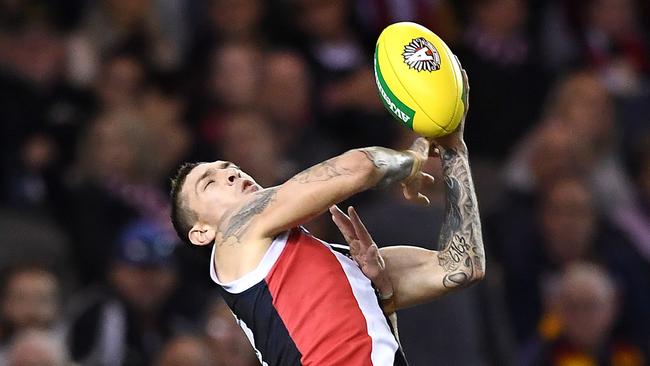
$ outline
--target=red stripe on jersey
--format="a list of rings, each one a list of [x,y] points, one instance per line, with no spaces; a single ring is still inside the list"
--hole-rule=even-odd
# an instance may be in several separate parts
[[[273,300],[273,304],[288,330],[291,337],[302,355],[302,364],[309,366],[344,366],[371,366],[372,341],[368,333],[366,320],[355,298],[343,268],[329,248],[319,241],[298,229],[294,229],[290,235],[285,248],[274,266],[266,277],[266,281]]]

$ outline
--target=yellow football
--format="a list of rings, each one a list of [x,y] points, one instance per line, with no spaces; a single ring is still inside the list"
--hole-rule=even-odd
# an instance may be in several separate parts
[[[465,109],[463,98],[465,92],[461,68],[455,56],[441,38],[423,26],[410,22],[401,22],[390,25],[383,30],[377,41],[374,57],[375,78],[381,100],[392,116],[405,126],[425,137],[439,137],[454,131],[461,120]]]

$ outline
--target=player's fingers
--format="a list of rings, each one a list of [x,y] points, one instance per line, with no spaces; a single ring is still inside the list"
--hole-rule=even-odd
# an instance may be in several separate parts
[[[427,206],[429,206],[430,205],[430,201],[428,197],[425,195],[421,193],[418,193],[418,202],[419,202]]]
[[[369,247],[367,251],[367,256],[373,260],[379,263],[379,254],[377,246],[373,245]]]
[[[412,151],[420,153],[422,155],[427,156],[428,154],[430,144],[428,140],[426,138],[422,137],[418,137],[413,143],[411,147],[410,148]]]
[[[453,55],[461,69],[462,71],[462,65],[460,61],[456,55],[455,54]]]
[[[465,69],[461,69],[462,77],[463,75],[463,80],[466,90],[466,92],[469,92],[469,81],[468,76]]]
[[[351,222],[349,217],[335,205],[329,208],[332,215],[332,219],[345,239],[349,244],[357,238],[355,232],[354,227]]]
[[[422,173],[423,177],[423,183],[433,186],[435,182],[435,178],[431,175],[427,173]]]
[[[464,92],[462,98],[463,98],[463,102],[465,106],[465,112],[466,114],[469,108],[469,97],[470,87],[468,77],[466,72],[463,68],[461,71],[462,72],[464,87]]]
[[[363,245],[369,245],[372,243],[372,239],[370,235],[365,226],[358,215],[355,209],[351,205],[348,209],[348,214],[350,215],[351,221],[355,231],[356,235],[360,240]]]
[[[347,243],[349,244],[354,240],[353,233],[350,233],[345,226],[338,217],[332,215],[332,219]]]
[[[414,200],[417,196],[415,194],[416,191],[414,189],[407,185],[404,185],[403,188],[403,193],[405,198],[410,201]]]
[[[349,217],[336,205],[332,205],[329,209],[330,213],[333,215],[340,216],[348,220],[349,220]]]

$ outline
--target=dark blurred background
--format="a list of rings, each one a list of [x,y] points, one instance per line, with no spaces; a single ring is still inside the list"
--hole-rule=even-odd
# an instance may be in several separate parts
[[[209,251],[186,247],[178,242],[169,224],[168,180],[181,161],[233,160],[263,185],[275,185],[310,165],[354,147],[375,145],[406,149],[415,136],[391,120],[377,96],[371,66],[373,45],[382,28],[393,22],[411,20],[427,26],[447,41],[469,74],[472,104],[465,131],[481,207],[488,262],[487,279],[474,287],[399,314],[402,344],[413,365],[649,365],[650,335],[650,2],[640,0],[69,0],[0,0],[0,362],[10,366],[110,365],[215,365],[246,366],[260,364],[208,278]],[[413,244],[435,249],[445,198],[438,184],[430,209],[411,205],[394,190],[368,192],[352,199],[379,245]],[[343,241],[327,215],[308,225],[323,240]],[[430,161],[428,169],[440,177],[440,165]]]

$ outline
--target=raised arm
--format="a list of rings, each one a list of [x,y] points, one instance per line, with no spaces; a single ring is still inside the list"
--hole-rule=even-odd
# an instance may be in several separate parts
[[[386,271],[394,287],[396,308],[403,308],[426,302],[452,290],[465,287],[483,278],[485,271],[485,259],[478,206],[470,171],[466,148],[463,144],[453,148],[449,147],[441,151],[446,197],[445,217],[439,237],[440,251],[432,251],[416,247],[400,246],[381,248],[380,253],[386,264]]]
[[[328,209],[331,205],[346,199],[356,193],[374,187],[382,187],[397,182],[403,182],[405,196],[409,199],[428,202],[427,198],[419,192],[423,183],[433,181],[433,177],[419,170],[428,153],[429,141],[419,138],[407,151],[397,151],[381,147],[370,147],[352,150],[307,169],[281,185],[256,192],[255,196],[238,211],[232,213],[228,219],[224,220],[224,233],[231,227],[242,228],[244,225],[240,217],[245,217],[250,223],[256,236],[271,237],[287,229],[306,222]]]

